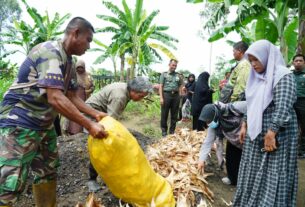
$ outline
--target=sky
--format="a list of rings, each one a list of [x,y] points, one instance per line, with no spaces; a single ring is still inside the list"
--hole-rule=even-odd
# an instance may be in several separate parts
[[[203,8],[204,3],[194,4],[186,3],[186,0],[144,0],[143,8],[150,14],[153,10],[160,10],[160,12],[155,18],[153,23],[157,25],[170,26],[166,33],[178,39],[177,50],[171,50],[179,61],[177,69],[188,70],[197,75],[204,71],[213,72],[216,56],[221,56],[227,59],[232,59],[232,47],[225,43],[225,40],[219,40],[212,43],[208,43],[207,38],[203,39],[198,35],[199,31],[202,26],[199,13]],[[45,14],[46,10],[52,18],[56,11],[62,16],[71,12],[71,18],[78,16],[82,16],[92,23],[95,28],[101,28],[107,25],[105,22],[97,18],[95,14],[104,14],[108,15],[113,14],[102,4],[102,0],[26,0],[29,5],[36,8],[40,14]],[[114,67],[109,59],[100,65],[92,65],[98,55],[96,52],[87,52],[81,57],[86,63],[86,67],[103,68],[110,70]],[[159,64],[154,64],[150,67],[159,72],[163,72],[168,70],[168,64],[169,60],[167,56],[163,56],[163,62]],[[111,35],[98,33],[94,37],[107,45],[110,41]],[[22,12],[22,19],[29,23],[33,23],[27,12]],[[131,9],[135,7],[135,0],[125,0]],[[24,57],[21,56],[17,58],[12,58],[12,62],[21,63]],[[120,8],[122,8],[122,0],[111,0]],[[228,35],[228,39],[238,41],[238,35]],[[26,10],[21,2],[20,3],[22,10]],[[93,43],[90,48],[94,48]]]

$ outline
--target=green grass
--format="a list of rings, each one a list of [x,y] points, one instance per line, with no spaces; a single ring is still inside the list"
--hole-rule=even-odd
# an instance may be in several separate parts
[[[144,125],[143,130],[143,134],[146,136],[153,138],[160,138],[161,136],[161,130],[156,128],[151,124],[146,124],[148,125]]]
[[[139,114],[142,116],[146,117],[148,119],[152,119],[160,116],[161,107],[160,106],[159,96],[154,95],[150,97],[149,96],[149,100],[143,100],[138,102],[134,102],[132,101],[129,103],[128,104],[125,110],[126,113]]]

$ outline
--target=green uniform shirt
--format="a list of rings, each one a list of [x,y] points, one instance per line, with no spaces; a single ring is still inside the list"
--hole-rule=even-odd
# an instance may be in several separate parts
[[[233,92],[231,96],[231,102],[237,101],[239,97],[239,95],[245,91],[246,85],[250,71],[251,66],[249,62],[245,59],[244,59],[239,62],[239,63],[235,68],[232,73],[229,80],[228,85],[229,83],[232,87],[233,85]]]
[[[296,81],[297,89],[297,97],[300,98],[298,97],[303,97],[304,99],[305,95],[305,68],[301,71],[295,71],[294,69],[293,73],[295,77]]]
[[[92,95],[85,103],[89,105],[95,109],[106,113],[110,116],[116,119],[120,117],[127,105],[130,100],[129,92],[127,88],[127,84],[125,83],[113,83],[108,85],[103,88],[98,92]]]
[[[180,74],[176,72],[168,73],[170,72],[165,72],[161,74],[160,79],[160,84],[163,84],[163,91],[179,91],[179,88],[182,84],[183,86],[183,80]]]

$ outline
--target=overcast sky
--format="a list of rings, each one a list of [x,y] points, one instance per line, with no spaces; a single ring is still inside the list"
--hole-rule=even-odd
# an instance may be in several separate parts
[[[211,47],[210,43],[197,36],[201,26],[199,13],[203,8],[203,4],[192,4],[186,3],[186,0],[144,0],[144,4],[143,6],[149,14],[154,10],[160,10],[160,13],[155,18],[153,23],[170,27],[167,33],[178,39],[177,50],[173,51],[173,52],[179,61],[178,69],[186,69],[198,75],[201,72],[205,70],[209,72],[209,63]],[[28,4],[33,7],[35,7],[42,15],[47,10],[49,15],[53,17],[54,13],[57,12],[62,16],[67,13],[71,13],[72,14],[71,18],[77,16],[82,16],[91,22],[95,28],[101,28],[105,26],[105,22],[97,18],[95,14],[111,14],[108,10],[102,3],[102,0],[27,0]],[[223,39],[213,43],[212,50],[212,72],[216,56],[222,56],[228,59],[232,59],[232,48],[225,43]],[[100,65],[93,65],[93,63],[97,55],[96,53],[88,52],[80,58],[85,60],[88,68],[92,66],[97,69],[101,67],[112,70],[112,65],[110,61],[106,61]],[[151,67],[155,70],[160,72],[168,70],[168,58],[164,56],[162,64],[155,64]],[[109,44],[111,35],[95,34],[95,37],[104,43]],[[27,12],[23,12],[22,18],[30,23],[31,19],[28,15]],[[126,0],[126,1],[130,8],[134,8],[135,0]],[[112,0],[112,2],[121,8],[121,0]],[[232,34],[230,40],[238,41],[237,36]],[[24,10],[23,4],[21,3],[22,9]],[[22,60],[22,58],[17,59]]]

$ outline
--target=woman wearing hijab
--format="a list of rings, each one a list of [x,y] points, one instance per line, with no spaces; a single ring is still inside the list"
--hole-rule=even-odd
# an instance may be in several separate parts
[[[191,104],[192,102],[192,97],[194,92],[195,84],[195,76],[194,74],[190,74],[187,79],[187,83],[185,84],[186,94],[186,99],[190,101]]]
[[[226,164],[228,164],[228,159],[232,162],[228,165],[226,165],[228,177],[222,178],[223,183],[233,185],[237,185],[237,180],[239,165],[241,157],[241,153],[242,145],[239,141],[239,134],[241,126],[243,120],[243,116],[246,112],[246,101],[237,101],[237,102],[225,104],[220,102],[213,104],[208,104],[204,106],[201,112],[199,119],[205,122],[209,127],[207,131],[207,135],[201,147],[198,164],[198,169],[202,172],[204,172],[204,168],[205,162],[211,149],[214,142],[217,141],[217,148],[216,153],[220,169],[222,169],[224,163],[223,160],[223,139],[225,138],[234,146],[239,149],[240,153],[235,155],[233,159],[229,159],[226,153]]]
[[[191,109],[192,97],[194,92],[195,84],[195,76],[194,74],[190,74],[187,79],[187,83],[185,84],[184,88],[183,88],[185,92],[185,96],[183,97],[182,106],[180,110],[181,115],[180,117],[182,118],[181,121],[186,122],[190,120],[191,118]]]
[[[204,130],[205,126],[205,124],[203,121],[199,120],[199,116],[203,107],[207,104],[212,103],[212,91],[210,88],[208,83],[210,75],[206,72],[202,72],[199,76],[195,86],[191,108],[193,119],[193,130],[197,130],[200,131]]]
[[[296,206],[297,182],[298,178],[297,159],[297,120],[293,105],[296,100],[296,87],[294,78],[292,73],[285,67],[285,63],[279,50],[267,40],[260,40],[251,45],[247,51],[246,55],[252,67],[246,88],[246,93],[247,111],[246,122],[243,122],[240,136],[241,142],[244,142],[243,152],[241,160],[238,178],[237,190],[234,199],[233,206],[240,207],[269,206],[285,207]]]
[[[90,74],[86,72],[85,62],[82,60],[78,60],[75,65],[77,78],[78,88],[76,94],[84,101],[85,101],[89,98],[91,94],[94,90],[94,87],[92,78]],[[68,125],[67,132],[72,135],[75,134],[79,133],[83,131],[83,127],[80,125],[72,121],[68,121]]]

